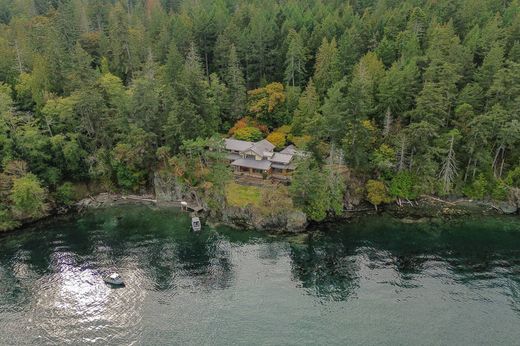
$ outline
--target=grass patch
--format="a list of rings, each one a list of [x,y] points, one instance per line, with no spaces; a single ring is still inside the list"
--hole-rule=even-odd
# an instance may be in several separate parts
[[[240,185],[236,183],[232,182],[227,185],[226,190],[226,198],[229,205],[233,206],[242,207],[250,204],[257,207],[261,206],[262,197],[262,193],[263,189],[259,187],[254,186],[250,186]]]
[[[295,210],[287,188],[286,186],[267,186],[263,187],[242,185],[232,182],[227,185],[226,190],[226,197],[228,205],[232,206],[243,207],[247,205],[252,205],[264,215],[268,215],[282,211]]]

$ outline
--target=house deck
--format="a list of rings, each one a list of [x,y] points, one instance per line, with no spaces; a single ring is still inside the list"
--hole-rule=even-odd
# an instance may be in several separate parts
[[[291,145],[278,152],[274,152],[275,146],[265,139],[255,143],[233,139],[225,139],[226,150],[228,151],[227,157],[233,167],[236,176],[248,176],[254,178],[260,178],[264,179],[268,178],[283,181],[289,181],[291,172],[296,168],[294,161],[294,156],[300,156],[301,154],[295,147]]]

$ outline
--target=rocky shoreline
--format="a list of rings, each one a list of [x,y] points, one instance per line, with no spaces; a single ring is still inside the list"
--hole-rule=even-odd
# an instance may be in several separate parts
[[[322,222],[323,224],[338,220],[346,222],[362,218],[369,215],[387,214],[406,223],[421,223],[439,219],[445,219],[475,215],[493,216],[518,214],[519,207],[506,203],[497,205],[489,202],[476,201],[464,199],[444,200],[430,196],[422,196],[420,199],[400,206],[394,203],[385,205],[378,213],[368,205],[360,205],[353,209],[348,210],[340,217]],[[249,205],[242,207],[226,206],[217,212],[212,211],[205,207],[203,211],[199,213],[208,225],[224,225],[238,229],[244,229],[283,233],[300,233],[306,231],[310,224],[314,225],[318,223],[310,223],[304,212],[297,210],[277,210],[266,214]],[[106,193],[106,192],[85,198],[66,208],[59,208],[51,211],[41,218],[24,222],[17,229],[60,215],[94,209],[135,204],[153,205],[164,208],[181,208],[180,201],[173,198],[182,197],[183,194],[177,192],[174,196],[165,193],[136,195],[132,194]]]
[[[376,215],[382,213],[388,214],[395,218],[399,219],[404,223],[410,223],[427,222],[431,220],[440,218],[444,219],[475,215],[491,216],[496,215],[512,215],[518,213],[518,208],[509,204],[497,205],[487,202],[469,200],[465,199],[443,200],[429,196],[425,196],[412,203],[404,204],[400,206],[396,204],[387,204],[379,213],[367,205],[361,205],[354,209],[346,210],[343,216],[338,218],[343,221],[353,220],[369,215]],[[253,229],[262,231],[292,233],[304,232],[310,224],[304,212],[297,210],[277,210],[267,215],[248,205],[243,207],[227,206],[217,213],[213,213],[209,210],[203,211],[202,215],[209,224],[215,225],[219,224],[241,229]],[[180,207],[179,201],[166,200],[152,194],[140,195],[128,195],[103,193],[80,201],[75,205],[76,210],[94,209],[129,204],[142,204],[155,205],[159,207]],[[326,219],[324,223],[332,221]]]
[[[250,206],[240,207],[235,207],[229,206],[222,209],[216,215],[208,210],[200,212],[210,225],[224,225],[236,228],[247,229],[252,229],[264,231],[276,231],[280,232],[296,233],[304,231],[308,224],[306,216],[302,211],[278,211],[267,216],[263,215]],[[135,204],[155,205],[159,207],[168,208],[172,207],[177,208],[181,207],[180,202],[171,200],[165,200],[150,194],[142,195],[129,195],[105,193],[83,199],[78,202],[73,206],[73,210],[80,212],[90,209],[104,208],[122,205]]]

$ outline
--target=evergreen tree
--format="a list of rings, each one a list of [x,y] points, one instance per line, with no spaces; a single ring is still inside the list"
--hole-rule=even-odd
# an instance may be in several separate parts
[[[336,82],[340,80],[341,76],[338,51],[335,38],[329,43],[327,39],[324,38],[316,56],[315,72],[313,78],[317,90],[319,95],[324,96],[329,88]]]
[[[305,79],[307,54],[303,41],[301,37],[295,30],[291,29],[289,32],[287,39],[289,43],[288,50],[286,55],[286,59],[285,80],[287,84],[294,86],[300,86]]]
[[[243,74],[241,70],[239,61],[236,50],[234,45],[231,45],[227,65],[225,77],[225,81],[227,85],[229,93],[229,119],[225,119],[232,123],[237,120],[244,114],[246,103],[246,88]]]
[[[327,96],[321,109],[321,113],[323,114],[323,125],[321,129],[320,134],[333,142],[339,143],[344,136],[348,118],[351,113],[345,98],[346,80],[342,80],[334,84],[334,86],[327,91]]]
[[[150,55],[145,67],[140,76],[134,79],[130,88],[129,117],[131,123],[144,130],[152,136],[155,147],[159,147],[159,142],[162,136],[161,125],[164,121],[165,113],[164,109],[162,92],[159,81],[156,77],[156,68],[155,63]]]
[[[136,190],[151,183],[151,174],[158,163],[176,177],[188,183],[205,185],[196,187],[221,202],[227,166],[204,163],[202,169],[196,169],[197,160],[218,160],[215,156],[201,154],[202,148],[223,149],[208,138],[218,131],[253,141],[268,137],[280,148],[287,142],[306,149],[316,161],[303,163],[294,176],[293,200],[315,220],[340,212],[345,181],[342,171],[357,179],[374,180],[369,200],[384,204],[387,183],[397,201],[424,193],[453,194],[463,193],[480,198],[487,195],[506,197],[520,160],[520,19],[517,0],[502,2],[487,0],[436,1],[420,7],[417,1],[356,1],[351,4],[335,1],[282,2],[233,0],[200,1],[0,0],[0,229],[17,217],[11,195],[13,181],[33,173],[48,198],[67,204],[68,182],[101,184],[106,188]],[[185,156],[197,152],[195,161]]]
[[[212,73],[209,78],[208,93],[208,97],[211,109],[213,110],[209,111],[214,114],[218,117],[220,123],[224,122],[231,117],[228,114],[230,107],[230,102],[229,93],[228,89],[224,83],[220,81],[219,77],[216,73]],[[231,127],[229,125],[224,127]]]
[[[379,101],[379,111],[388,111],[392,116],[401,115],[413,106],[416,96],[420,88],[419,83],[419,70],[414,62],[410,62],[403,67],[396,63],[392,65],[390,69],[386,71],[385,75],[380,81],[377,93],[377,98]]]
[[[342,36],[339,42],[339,52],[341,67],[343,73],[347,75],[351,73],[352,69],[362,55],[365,51],[365,43],[362,31],[361,25],[357,19],[350,28],[348,28]]]
[[[504,50],[500,44],[494,44],[488,53],[485,57],[482,65],[476,73],[476,79],[479,84],[482,88],[484,92],[487,91],[493,82],[495,74],[503,67],[504,59]]]
[[[93,84],[97,76],[96,71],[92,69],[92,57],[77,43],[74,48],[71,59],[71,63],[68,69],[69,72],[67,73],[66,78],[67,82],[64,88],[66,93],[70,93],[74,90],[81,88],[85,86],[89,86]]]
[[[449,193],[458,173],[458,165],[456,156],[455,151],[456,140],[459,136],[459,133],[455,130],[448,133],[448,147],[445,152],[445,155],[442,160],[442,165],[439,177],[441,181],[443,193]]]
[[[215,113],[215,108],[210,105],[208,84],[195,47],[192,43],[185,60],[183,67],[179,74],[174,88],[175,92],[176,105],[173,106],[169,116],[171,125],[177,119],[178,125],[176,134],[179,139],[177,145],[183,140],[212,135],[217,130],[219,123],[218,114]],[[193,128],[198,125],[197,130]]]
[[[372,51],[363,56],[353,69],[351,85],[349,87],[348,102],[352,113],[358,113],[358,115],[364,117],[375,116],[377,112],[377,103],[376,96],[379,82],[384,75],[384,67],[380,59]]]
[[[311,220],[320,221],[324,219],[327,215],[329,197],[325,188],[323,188],[326,184],[325,177],[320,170],[317,164],[311,160],[306,160],[300,164],[294,173],[293,182],[290,187],[292,198],[295,205],[301,207]]]
[[[320,116],[319,114],[320,106],[319,97],[313,83],[312,78],[307,85],[305,90],[298,100],[298,106],[294,114],[292,126],[292,133],[299,135],[306,133],[307,134],[316,134],[315,130],[319,127]]]
[[[167,58],[165,66],[165,76],[166,80],[172,87],[176,82],[181,70],[184,63],[184,60],[178,49],[176,42],[172,40],[169,46]]]
[[[124,80],[130,77],[135,67],[132,63],[133,60],[130,49],[130,43],[128,19],[127,13],[119,1],[118,1],[109,13],[108,36],[108,46],[106,50],[110,57],[111,66],[111,70],[116,72],[117,75]]]

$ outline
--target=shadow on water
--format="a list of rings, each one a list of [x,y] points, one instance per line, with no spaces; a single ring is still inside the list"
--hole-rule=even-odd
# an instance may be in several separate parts
[[[512,218],[503,218],[461,219],[453,221],[433,221],[429,223],[409,224],[402,223],[389,217],[366,218],[357,222],[329,227],[319,232],[302,244],[291,245],[292,274],[310,293],[322,298],[333,300],[345,300],[355,295],[364,267],[369,271],[392,268],[397,278],[391,278],[393,285],[404,287],[414,287],[416,278],[424,274],[440,277],[444,276],[466,285],[501,285],[500,279],[508,279],[511,295],[518,297],[520,270],[520,221]],[[487,279],[499,279],[483,281]]]
[[[308,244],[291,245],[290,255],[292,262],[292,274],[310,294],[314,294],[320,298],[335,300],[346,300],[349,296],[353,295],[359,286],[358,281],[358,276],[359,266],[355,257],[355,249],[338,243],[326,243],[311,240]]]

